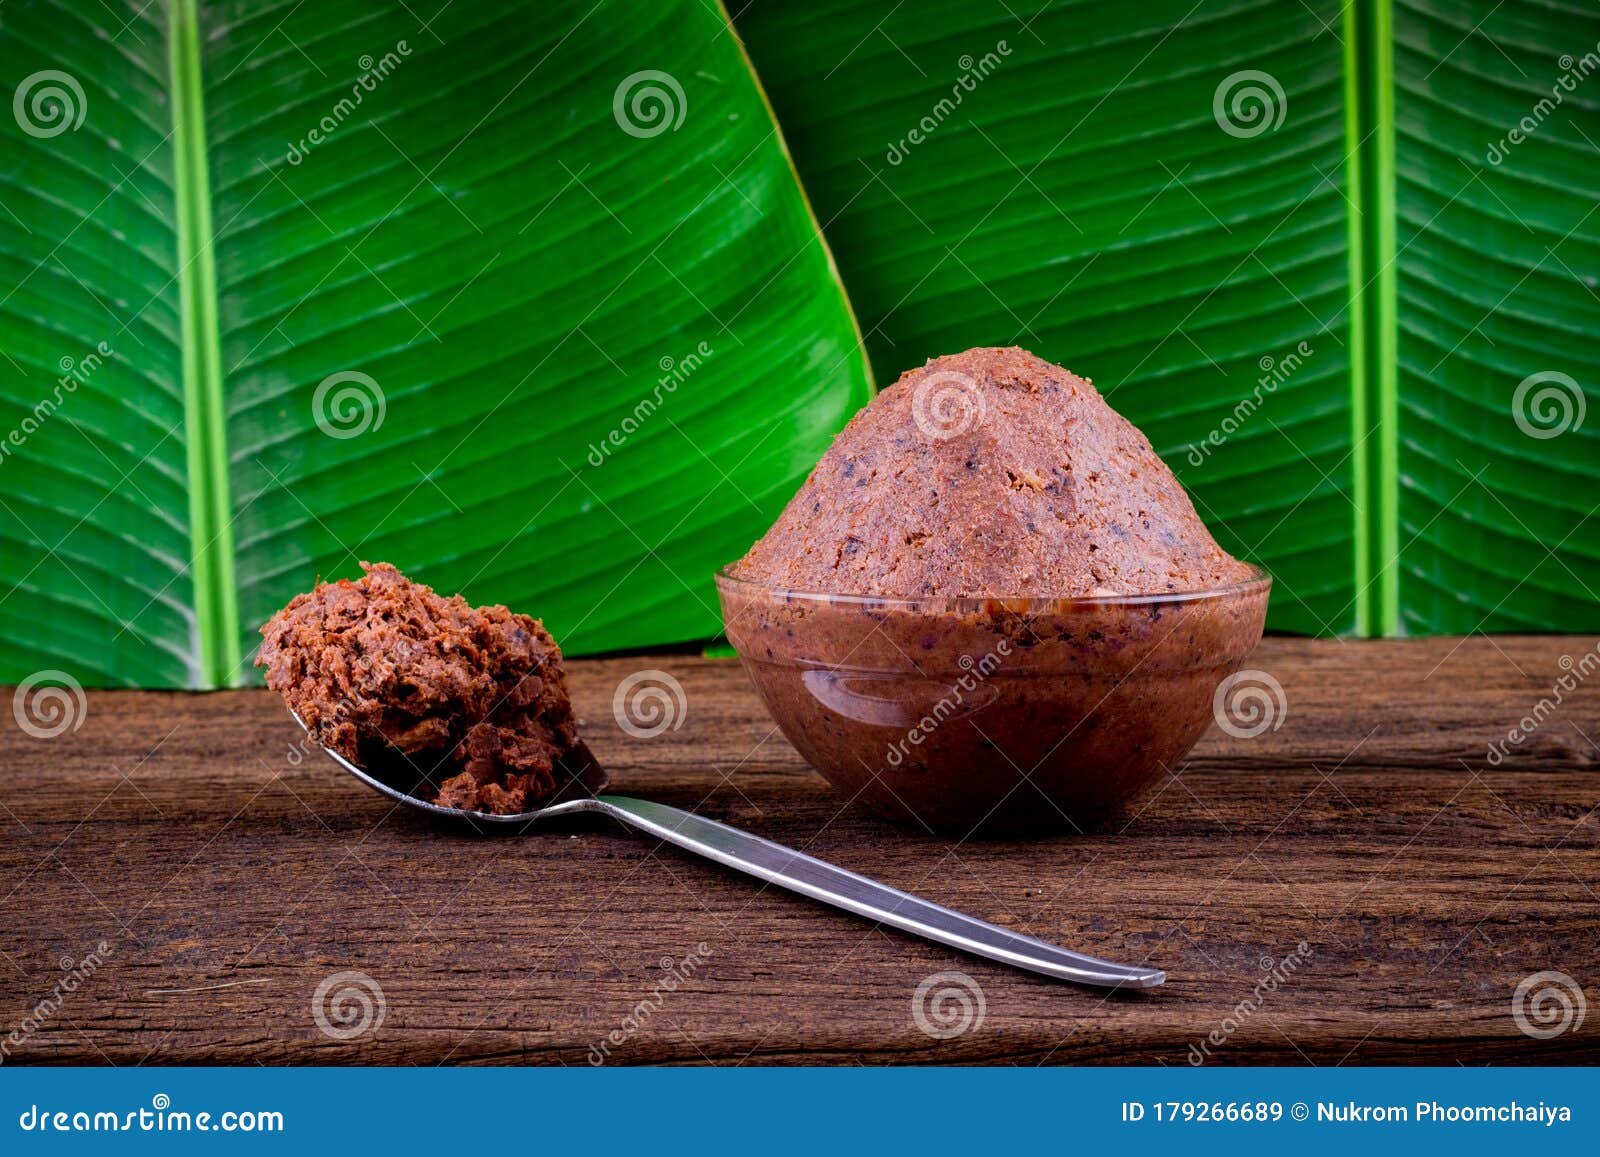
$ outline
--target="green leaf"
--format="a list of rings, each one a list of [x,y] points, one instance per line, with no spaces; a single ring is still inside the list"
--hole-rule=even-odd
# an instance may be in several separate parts
[[[81,126],[0,117],[0,261],[8,291],[0,305],[0,424],[18,430],[0,458],[0,682],[50,666],[87,682],[202,687],[243,680],[261,620],[316,577],[353,574],[358,559],[387,559],[437,587],[539,613],[572,652],[707,638],[719,628],[709,574],[758,536],[871,386],[851,316],[766,105],[723,15],[697,0],[640,5],[331,2],[312,5],[120,5],[7,3],[0,45],[13,84],[56,69],[81,90]]]
[[[1114,406],[1142,427],[1179,475],[1224,546],[1269,568],[1276,578],[1270,627],[1323,633],[1349,631],[1365,619],[1366,584],[1356,577],[1357,483],[1367,448],[1353,437],[1345,100],[1340,5],[1334,0],[1179,0],[1011,5],[992,0],[943,0],[904,6],[833,0],[803,6],[760,0],[735,15],[837,256],[881,381],[942,352],[1013,342],[1093,378]],[[1215,110],[1219,92],[1245,102],[1230,135]],[[1265,122],[1248,120],[1252,86],[1273,101]]]
[[[0,118],[0,681],[58,667],[86,682],[208,687],[242,678],[259,621],[315,576],[351,574],[358,558],[389,558],[438,586],[540,612],[574,652],[706,638],[718,629],[707,574],[758,535],[871,385],[851,315],[761,93],[721,12],[712,5],[415,3],[87,5],[9,0],[0,21],[13,116]],[[1327,633],[1600,628],[1595,583],[1600,221],[1600,18],[1590,6],[1547,0],[1057,1],[1025,10],[997,1],[753,3],[737,16],[866,326],[865,347],[885,380],[935,354],[1011,340],[1090,375],[1170,460],[1225,545],[1276,573],[1272,627]],[[676,102],[665,127],[627,101],[630,78]]]
[[[159,9],[125,9],[112,24],[110,9],[8,3],[0,20],[0,55],[13,105],[0,115],[0,461],[0,681],[12,682],[42,668],[66,668],[83,681],[179,686],[199,684],[185,424],[184,324],[179,283],[178,210],[167,43]]]
[[[1600,522],[1600,278],[1600,14],[1593,5],[1515,1],[1462,4],[1402,0],[1395,8],[1394,83],[1397,135],[1400,590],[1404,629],[1414,632],[1600,631]]]

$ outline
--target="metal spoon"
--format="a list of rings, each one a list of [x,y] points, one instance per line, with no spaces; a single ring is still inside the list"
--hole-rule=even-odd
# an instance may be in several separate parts
[[[398,803],[456,821],[488,825],[515,825],[583,813],[599,813],[712,860],[791,891],[918,936],[1029,971],[1084,985],[1111,988],[1147,988],[1162,984],[1167,976],[1158,969],[1120,964],[1077,953],[965,915],[768,840],[670,806],[633,798],[601,793],[609,779],[582,742],[563,768],[567,781],[543,808],[514,815],[499,815],[441,807],[392,786],[341,755],[322,746],[297,714],[290,710],[310,739],[349,774]]]

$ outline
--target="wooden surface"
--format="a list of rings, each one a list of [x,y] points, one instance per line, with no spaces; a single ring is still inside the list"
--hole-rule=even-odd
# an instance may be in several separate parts
[[[1110,997],[1009,970],[844,916],[607,826],[579,826],[540,836],[486,839],[446,832],[374,795],[320,758],[290,758],[298,730],[269,693],[91,693],[81,729],[55,739],[30,739],[8,720],[0,735],[0,1031],[9,1063],[587,1063],[611,1033],[609,1063],[1187,1062],[1190,1047],[1236,1018],[1212,1063],[1522,1062],[1600,1060],[1600,1006],[1578,1027],[1546,1041],[1526,1036],[1512,1016],[1513,990],[1528,975],[1554,969],[1574,977],[1595,1005],[1600,944],[1600,672],[1566,700],[1500,768],[1487,764],[1487,745],[1527,715],[1593,639],[1478,638],[1386,643],[1266,640],[1251,663],[1280,679],[1289,707],[1281,729],[1247,740],[1213,731],[1120,832],[1033,842],[951,843],[886,827],[842,803],[771,727],[736,663],[676,657],[573,663],[574,694],[593,745],[619,789],[695,809],[997,922],[1113,958],[1151,961],[1172,975],[1164,989]],[[624,675],[651,666],[674,672],[688,694],[684,727],[652,740],[628,739],[613,722],[610,696]],[[320,983],[340,972],[366,973],[382,990],[383,1021],[347,1041],[319,1029],[311,1006]],[[982,988],[983,1022],[948,1040],[929,1037],[912,1016],[919,982],[956,969]],[[1312,951],[1290,978],[1239,1017],[1267,961],[1280,962],[1303,940]],[[30,1011],[104,940],[106,958],[39,1018]],[[703,964],[663,989],[664,971],[704,944]]]

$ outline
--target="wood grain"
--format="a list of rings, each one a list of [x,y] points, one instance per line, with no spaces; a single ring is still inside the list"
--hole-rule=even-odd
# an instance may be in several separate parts
[[[1517,983],[1543,969],[1567,973],[1599,1000],[1600,890],[1600,678],[1578,687],[1497,767],[1487,747],[1532,710],[1592,638],[1481,638],[1391,642],[1265,640],[1252,662],[1281,681],[1289,708],[1281,728],[1247,740],[1214,731],[1118,831],[1045,841],[955,843],[894,830],[843,804],[773,729],[736,663],[670,655],[573,663],[573,688],[589,737],[620,789],[698,810],[983,917],[1112,958],[1147,959],[1172,974],[1164,989],[1112,997],[1026,975],[866,924],[592,822],[529,837],[471,838],[394,810],[320,758],[299,758],[296,727],[269,693],[91,693],[81,728],[52,740],[0,729],[0,1032],[9,1063],[588,1063],[612,1032],[608,1063],[1187,1062],[1191,1047],[1236,1018],[1210,1063],[1553,1062],[1600,1060],[1600,1007],[1580,1026],[1545,1041],[1525,1035],[1511,1014]],[[624,675],[649,666],[672,671],[688,693],[684,726],[652,740],[628,739],[612,720],[611,694]],[[346,1041],[318,1029],[311,1005],[320,982],[345,971],[367,973],[383,990],[382,1024]],[[913,993],[926,976],[963,971],[982,989],[983,1022],[948,1040],[929,1037],[913,1019]],[[1267,958],[1279,963],[1304,940],[1311,952],[1288,979],[1240,1016]],[[52,987],[104,940],[105,960],[51,1008]],[[654,1001],[665,971],[704,944],[703,962]]]

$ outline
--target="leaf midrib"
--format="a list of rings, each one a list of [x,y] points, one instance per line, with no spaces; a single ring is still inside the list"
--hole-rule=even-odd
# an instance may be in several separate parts
[[[216,282],[197,6],[196,0],[175,0],[170,8],[169,41],[170,87],[172,95],[179,296],[183,338],[183,386],[188,472],[195,657],[191,680],[198,687],[228,686],[238,682],[240,655],[234,555],[232,537]]]

